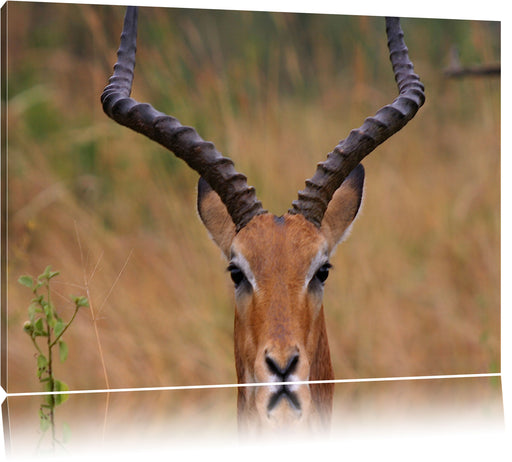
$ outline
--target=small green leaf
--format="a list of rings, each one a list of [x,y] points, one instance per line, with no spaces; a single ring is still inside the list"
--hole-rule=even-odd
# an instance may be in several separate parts
[[[37,362],[38,368],[43,368],[47,367],[48,364],[48,360],[44,355],[40,354],[37,358]]]
[[[34,284],[33,278],[32,277],[27,275],[22,275],[18,280],[19,283],[29,288],[32,288]]]
[[[31,303],[28,308],[28,313],[30,322],[33,323],[34,323],[36,314],[38,309],[38,305]]]
[[[48,277],[51,271],[51,265],[50,265],[46,267],[43,273],[41,273],[38,277],[39,280],[44,279],[48,279]]]
[[[67,359],[68,355],[68,347],[66,343],[64,341],[60,340],[59,343],[59,353],[60,361],[63,362]]]
[[[44,307],[44,311],[46,319],[46,321],[50,328],[54,329],[56,321],[54,314],[54,309],[53,304],[45,302]]]
[[[48,279],[52,279],[52,278],[57,276],[61,273],[58,271],[53,271],[55,272],[51,272],[48,277]]]
[[[46,319],[48,325],[50,329],[54,329],[55,328],[56,320],[51,316]]]
[[[54,383],[54,391],[58,391],[60,392],[65,391],[69,391],[69,389],[68,385],[63,382],[59,380],[55,380]],[[59,405],[63,403],[69,398],[69,394],[56,394],[58,395],[54,395],[55,401],[55,405]]]
[[[39,280],[44,279],[45,279],[48,281],[54,277],[60,274],[60,272],[58,271],[53,271],[51,270],[51,266],[47,266],[45,269],[45,270],[38,278]]]
[[[60,319],[56,321],[53,327],[55,337],[57,338],[64,330],[66,326],[64,322]]]
[[[89,307],[89,303],[87,297],[83,296],[78,297],[72,296],[71,297],[76,307]]]
[[[46,317],[51,317],[52,315],[52,305],[45,300],[42,300],[41,304]]]
[[[34,331],[34,335],[37,336],[46,336],[49,334],[44,330],[43,319],[41,318],[34,323],[35,330]]]
[[[41,379],[41,375],[45,372],[48,365],[48,360],[44,355],[40,354],[37,358],[37,368],[38,366],[37,377]]]

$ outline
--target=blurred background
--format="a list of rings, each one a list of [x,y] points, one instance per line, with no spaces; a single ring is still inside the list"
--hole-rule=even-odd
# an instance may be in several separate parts
[[[155,143],[114,123],[103,114],[99,98],[115,63],[124,13],[121,7],[58,4],[8,3],[8,307],[8,392],[39,391],[34,347],[23,330],[32,294],[16,280],[23,274],[38,275],[49,265],[62,273],[52,281],[53,300],[64,320],[73,314],[69,294],[88,296],[91,309],[82,309],[64,337],[69,347],[68,361],[56,365],[56,375],[75,390],[86,389],[236,383],[232,339],[234,312],[232,285],[221,253],[209,238],[195,212],[197,174]],[[363,210],[348,240],[338,248],[323,299],[336,378],[353,378],[500,372],[500,77],[447,78],[444,72],[452,63],[455,49],[463,66],[500,64],[500,26],[499,22],[408,19],[401,20],[411,58],[426,88],[427,102],[410,124],[365,159],[366,187]],[[185,125],[192,125],[248,176],[265,208],[278,215],[283,214],[329,151],[365,118],[395,98],[396,90],[387,52],[384,21],[376,17],[144,8],[139,11],[138,51],[133,96],[177,117]],[[486,380],[468,388],[468,397],[499,397],[500,380]],[[234,394],[227,393],[226,401],[234,413]],[[407,396],[423,396],[421,390]]]

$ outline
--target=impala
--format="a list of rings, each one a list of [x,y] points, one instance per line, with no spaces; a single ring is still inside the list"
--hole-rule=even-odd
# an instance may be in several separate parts
[[[413,69],[398,18],[386,18],[389,53],[400,95],[390,104],[385,106],[342,140],[318,167],[286,214],[278,217],[266,212],[257,198],[253,187],[248,186],[246,177],[235,170],[233,162],[219,153],[211,142],[204,141],[193,128],[181,125],[178,120],[130,97],[135,62],[137,23],[137,7],[128,7],[113,75],[101,96],[104,112],[117,122],[145,135],[171,151],[200,174],[197,205],[200,217],[212,238],[229,262],[228,269],[234,284],[235,297],[234,348],[238,384],[265,384],[265,386],[239,386],[237,403],[239,428],[249,431],[270,428],[324,428],[329,426],[334,388],[334,375],[330,357],[322,299],[325,282],[329,273],[331,254],[347,233],[360,208],[364,182],[364,170],[360,163],[362,159],[406,124],[424,103],[424,88]]]

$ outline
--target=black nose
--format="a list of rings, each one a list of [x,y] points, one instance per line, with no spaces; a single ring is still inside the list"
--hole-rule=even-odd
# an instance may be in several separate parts
[[[286,382],[291,374],[293,374],[297,367],[299,360],[299,352],[294,352],[281,366],[270,354],[266,353],[265,358],[267,366],[271,373],[277,376],[279,381]],[[300,402],[296,394],[289,389],[287,385],[281,385],[270,397],[267,406],[267,411],[270,413],[284,397],[293,410],[300,411],[301,409]]]
[[[286,381],[287,377],[292,374],[295,370],[297,366],[299,359],[299,354],[296,352],[290,356],[284,365],[284,366],[280,365],[277,361],[268,354],[266,354],[265,360],[270,372],[278,376],[282,381]]]
[[[282,386],[270,396],[267,406],[268,413],[272,412],[272,411],[282,399],[286,399],[293,410],[301,412],[301,406],[300,401],[297,396],[295,392],[290,391],[286,386]]]

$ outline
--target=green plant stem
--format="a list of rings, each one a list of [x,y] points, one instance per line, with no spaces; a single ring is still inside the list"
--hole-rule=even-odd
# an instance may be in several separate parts
[[[52,303],[50,280],[60,273],[56,271],[52,271],[49,265],[42,274],[35,280],[30,276],[21,276],[18,280],[21,284],[31,289],[35,297],[28,309],[29,320],[24,323],[23,330],[29,335],[34,346],[39,355],[37,359],[37,376],[47,395],[39,410],[40,427],[42,435],[38,443],[39,448],[43,437],[51,426],[51,447],[54,452],[57,446],[65,447],[58,441],[55,423],[56,418],[55,407],[66,400],[67,396],[56,396],[54,392],[68,389],[67,385],[54,377],[54,354],[53,349],[59,342],[59,351],[61,362],[67,358],[67,345],[61,340],[64,334],[75,319],[80,308],[89,304],[85,297],[72,297],[75,307],[70,320],[66,323],[61,319]],[[36,337],[46,337],[46,353],[42,342],[40,346]],[[45,291],[45,295],[37,295],[40,288]]]
[[[53,393],[55,385],[55,381],[53,375],[52,350],[51,331],[50,327],[47,322],[47,330],[48,336],[47,340],[48,348],[48,366],[49,384],[49,388]],[[54,412],[55,404],[55,397],[52,393],[50,396],[49,394],[50,405],[50,409],[49,413],[50,419],[50,425],[52,433],[52,446],[54,450],[55,432]]]
[[[66,331],[71,324],[75,318],[80,308],[80,306],[76,306],[75,310],[70,320],[66,325],[62,331],[49,346],[51,348],[57,343]]]

